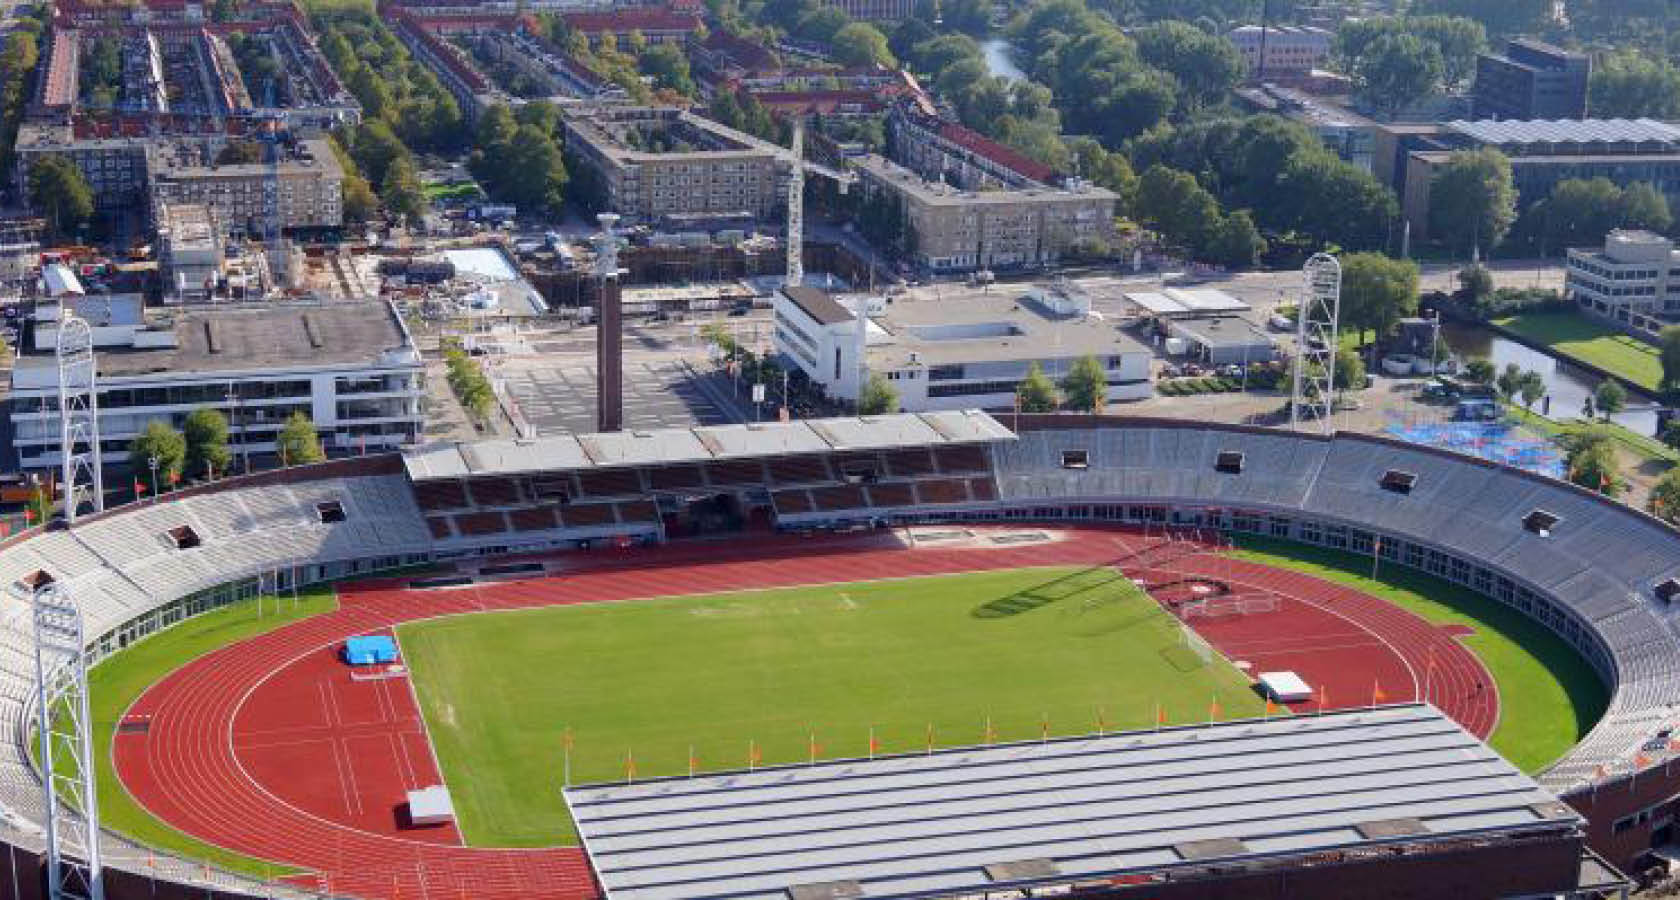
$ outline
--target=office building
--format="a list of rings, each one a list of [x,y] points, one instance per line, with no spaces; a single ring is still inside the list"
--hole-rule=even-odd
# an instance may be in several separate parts
[[[1473,116],[1485,119],[1582,119],[1588,114],[1588,84],[1591,74],[1591,58],[1584,54],[1570,52],[1539,40],[1520,38],[1509,41],[1503,53],[1486,52],[1478,55]]]
[[[99,379],[99,421],[105,463],[119,466],[126,461],[129,443],[154,419],[179,426],[192,410],[208,407],[220,410],[230,422],[230,444],[236,456],[274,453],[276,435],[292,412],[304,412],[315,424],[329,453],[393,448],[417,442],[422,430],[423,363],[399,314],[387,303],[153,311],[94,295],[73,303],[76,313],[93,324]],[[11,374],[11,422],[15,448],[26,471],[59,464],[55,306],[35,326],[36,350],[20,355]]]
[[[1331,31],[1313,26],[1268,26],[1245,25],[1234,29],[1226,35],[1242,57],[1249,75],[1260,80],[1306,75],[1323,66],[1330,54],[1334,37]]]
[[[1616,230],[1609,233],[1603,248],[1571,248],[1567,253],[1565,295],[1584,311],[1650,331],[1656,330],[1680,317],[1680,254],[1672,240],[1650,232],[1637,230]]]
[[[894,23],[903,21],[913,16],[916,8],[916,0],[823,0],[824,5],[837,7],[847,13],[852,19],[861,21]]]
[[[834,397],[853,401],[872,375],[880,374],[897,393],[901,409],[908,412],[1012,407],[1017,387],[1036,362],[1052,380],[1060,380],[1080,357],[1094,356],[1106,371],[1108,402],[1143,399],[1151,395],[1150,350],[1090,310],[1090,298],[1071,286],[1008,287],[991,291],[951,289],[936,297],[882,299],[860,295],[838,297],[809,287],[785,288],[775,296],[773,347]]]

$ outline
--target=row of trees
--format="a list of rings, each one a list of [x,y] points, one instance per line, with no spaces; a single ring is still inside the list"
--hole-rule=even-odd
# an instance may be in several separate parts
[[[1168,242],[1183,248],[1196,258],[1224,265],[1243,267],[1255,264],[1268,247],[1248,210],[1238,210],[1227,215],[1222,212],[1216,199],[1188,173],[1157,164],[1152,166],[1138,179],[1131,205],[1134,218],[1156,231]]]
[[[521,106],[516,114],[499,104],[491,107],[480,117],[474,149],[467,165],[492,198],[515,205],[523,211],[558,214],[563,206],[568,175],[561,144],[559,111],[547,101],[535,101]]]
[[[469,136],[457,103],[428,68],[413,59],[399,40],[368,7],[345,7],[319,10],[313,17],[315,29],[321,35],[320,48],[338,75],[363,106],[364,120],[380,120],[407,145],[415,150],[448,152],[462,147]],[[376,185],[382,181],[368,173]]]
[[[1362,101],[1390,116],[1419,99],[1442,89],[1460,89],[1474,77],[1477,55],[1487,48],[1486,30],[1481,23],[1463,16],[1416,15],[1350,19],[1338,29],[1334,51],[1339,66],[1354,77]]]
[[[138,485],[155,474],[159,484],[147,486],[153,490],[175,485],[184,480],[213,480],[226,474],[232,461],[227,420],[217,409],[201,408],[189,413],[179,431],[163,420],[152,420],[129,445],[129,467]],[[287,466],[320,462],[325,456],[313,423],[303,411],[293,411],[276,436],[276,453]]]
[[[494,407],[495,399],[491,384],[477,363],[458,344],[445,347],[444,354],[448,383],[465,410],[476,420],[483,421],[488,417]]]
[[[1103,410],[1107,395],[1107,375],[1100,362],[1093,356],[1087,355],[1076,360],[1059,384],[1051,380],[1036,361],[1032,364],[1027,375],[1017,387],[1016,400],[1019,411],[1029,413],[1047,413],[1062,409],[1095,414]]]
[[[34,85],[34,73],[39,61],[39,44],[35,32],[20,29],[8,35],[0,49],[0,173],[13,171],[15,140],[20,123]]]

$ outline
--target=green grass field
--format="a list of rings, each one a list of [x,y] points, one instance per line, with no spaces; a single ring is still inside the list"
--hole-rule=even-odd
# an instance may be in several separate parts
[[[130,796],[115,773],[109,749],[120,717],[146,689],[196,657],[227,645],[336,608],[336,596],[331,588],[319,588],[301,593],[295,606],[289,596],[280,602],[278,614],[274,598],[265,598],[263,616],[258,617],[256,600],[245,601],[199,615],[153,636],[105,660],[89,672],[90,710],[94,723],[94,746],[98,749],[98,790],[101,815],[106,826],[154,847],[256,877],[285,874],[292,871],[201,842],[157,820]]]
[[[1152,725],[1156,702],[1162,703],[1171,722],[1205,721],[1216,693],[1222,717],[1258,715],[1263,708],[1242,674],[1218,658],[1206,665],[1184,647],[1175,621],[1113,569],[1041,569],[470,615],[406,624],[397,631],[465,834],[473,845],[524,846],[569,842],[575,836],[560,799],[564,733],[573,734],[572,777],[577,782],[623,779],[630,753],[640,777],[685,773],[691,744],[703,770],[744,768],[753,742],[767,765],[806,760],[813,731],[823,757],[864,756],[872,725],[883,753],[921,751],[931,723],[938,746],[982,743],[989,716],[998,740],[1037,739],[1046,715],[1053,735],[1095,732],[1100,708],[1110,729]]]
[[[1494,324],[1548,347],[1558,354],[1585,362],[1620,376],[1649,390],[1656,391],[1663,375],[1658,348],[1574,312],[1538,312],[1493,320]]]
[[[1563,640],[1523,614],[1461,586],[1397,564],[1383,564],[1377,581],[1372,581],[1370,557],[1271,539],[1246,536],[1238,538],[1241,556],[1260,563],[1303,572],[1364,591],[1410,611],[1433,623],[1469,625],[1476,632],[1462,640],[1490,671],[1499,689],[1502,716],[1489,744],[1524,771],[1534,772],[1554,761],[1578,741],[1602,715],[1608,698],[1604,687],[1587,663]]]

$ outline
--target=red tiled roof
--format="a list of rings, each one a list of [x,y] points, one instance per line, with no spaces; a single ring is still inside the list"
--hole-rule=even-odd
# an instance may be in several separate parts
[[[939,130],[940,136],[983,157],[1036,181],[1048,181],[1055,173],[1050,167],[1035,161],[1016,151],[958,124],[942,121]]]
[[[625,9],[609,12],[580,12],[563,14],[562,18],[571,28],[584,33],[643,31],[679,31],[692,32],[701,24],[699,18],[691,14],[678,13],[668,9]]]

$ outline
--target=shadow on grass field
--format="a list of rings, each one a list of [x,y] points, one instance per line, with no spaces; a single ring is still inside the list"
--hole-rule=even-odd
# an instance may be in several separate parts
[[[1475,632],[1460,639],[1490,671],[1499,690],[1502,715],[1489,743],[1505,757],[1529,773],[1545,768],[1581,739],[1603,715],[1608,698],[1606,688],[1586,661],[1557,635],[1519,611],[1449,581],[1386,560],[1379,569],[1377,581],[1370,578],[1372,563],[1370,556],[1257,536],[1239,535],[1238,556],[1255,562],[1298,571],[1361,590],[1386,600],[1438,625],[1467,625]]]

